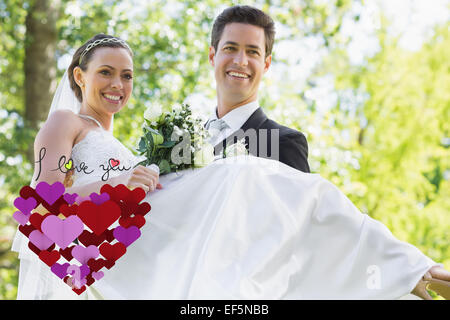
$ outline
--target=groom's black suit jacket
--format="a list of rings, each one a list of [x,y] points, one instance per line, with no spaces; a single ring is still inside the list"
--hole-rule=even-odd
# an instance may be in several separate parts
[[[307,159],[308,155],[308,148],[307,141],[304,135],[300,132],[277,123],[267,117],[260,107],[258,108],[243,125],[237,132],[215,146],[215,155],[220,154],[224,147],[228,146],[245,137],[247,143],[246,147],[249,152],[255,156],[267,158],[273,158],[272,151],[273,147],[273,143],[279,143],[279,158],[277,160],[303,172],[309,173],[310,170]],[[255,129],[257,141],[257,148],[249,147],[249,137],[241,134],[249,129]],[[262,135],[266,135],[266,139],[262,138],[261,142],[264,147],[264,141],[267,141],[267,152],[260,149],[260,139]],[[277,136],[272,129],[278,129],[279,137],[279,141],[272,141],[272,135]]]

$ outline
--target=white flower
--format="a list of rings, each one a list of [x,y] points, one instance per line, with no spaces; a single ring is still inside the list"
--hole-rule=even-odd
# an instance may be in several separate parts
[[[172,106],[172,110],[176,111],[178,114],[179,110],[180,112],[182,108],[182,105],[178,103],[176,103]]]
[[[226,147],[225,153],[225,157],[230,157],[242,155],[248,155],[248,152],[246,148],[245,143],[243,140],[241,140],[236,143],[230,146]]]
[[[178,127],[179,126],[174,125],[173,132],[174,133],[178,136],[181,137],[183,134],[183,130]]]
[[[144,114],[144,118],[151,122],[156,121],[160,117],[162,113],[162,109],[161,105],[157,104],[152,104],[154,105],[150,105],[145,111]]]
[[[214,148],[211,144],[207,143],[204,143],[201,149],[196,151],[194,154],[194,166],[197,167],[202,167],[207,165],[213,161],[214,159]]]

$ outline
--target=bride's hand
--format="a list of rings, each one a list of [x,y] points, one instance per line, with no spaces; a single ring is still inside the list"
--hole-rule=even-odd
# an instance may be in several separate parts
[[[138,187],[144,189],[145,192],[151,192],[155,190],[155,188],[161,188],[160,184],[158,183],[159,179],[159,174],[155,171],[141,165],[140,165],[127,172],[114,178],[113,178],[116,185],[120,184],[124,184],[129,188],[136,188]]]

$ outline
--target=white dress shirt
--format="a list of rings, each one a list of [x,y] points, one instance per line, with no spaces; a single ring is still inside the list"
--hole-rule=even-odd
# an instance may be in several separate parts
[[[221,118],[229,127],[223,130],[216,136],[209,142],[214,146],[216,145],[228,137],[233,133],[241,128],[242,126],[248,119],[259,107],[258,101],[254,101],[249,103],[232,110],[226,114]],[[210,121],[218,119],[217,116],[217,112],[214,112],[214,115],[208,120]]]

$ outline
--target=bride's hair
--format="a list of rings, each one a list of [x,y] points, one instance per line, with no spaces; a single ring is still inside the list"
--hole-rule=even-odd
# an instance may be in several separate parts
[[[83,71],[87,71],[87,66],[92,57],[94,52],[99,48],[103,47],[122,48],[126,49],[129,53],[132,58],[133,54],[130,48],[126,43],[126,42],[119,38],[104,34],[97,34],[89,40],[79,48],[77,50],[73,56],[72,61],[68,69],[68,75],[71,89],[74,91],[75,95],[80,102],[82,102],[82,94],[81,89],[75,81],[73,71],[78,65]]]

